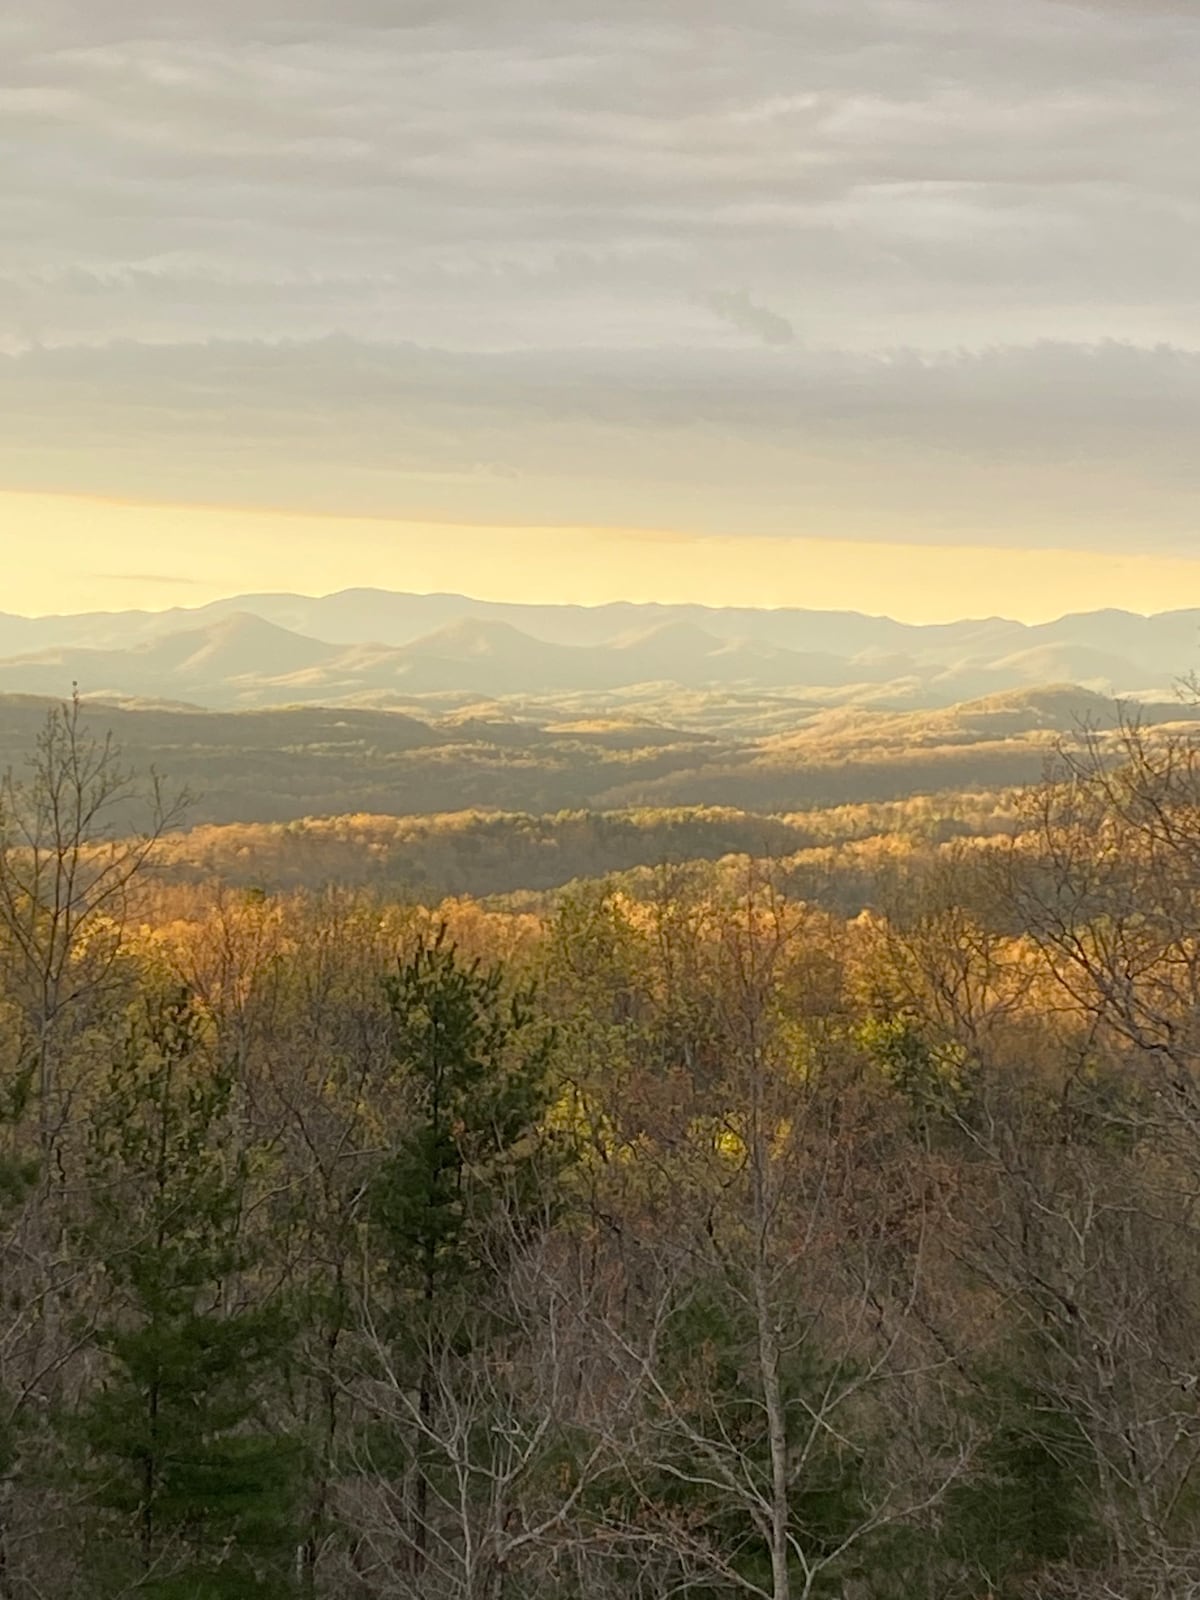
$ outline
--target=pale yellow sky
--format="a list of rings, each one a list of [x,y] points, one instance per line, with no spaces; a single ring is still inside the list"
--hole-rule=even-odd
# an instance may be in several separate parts
[[[793,538],[699,536],[659,530],[564,527],[455,526],[222,507],[141,504],[70,495],[0,492],[0,526],[6,571],[0,609],[23,614],[197,605],[240,592],[287,591],[316,595],[358,585],[416,592],[449,591],[500,601],[599,603],[620,600],[852,609],[920,623],[999,614],[1030,622],[1110,606],[1146,613],[1200,604],[1200,559],[1052,549],[1022,550]]]

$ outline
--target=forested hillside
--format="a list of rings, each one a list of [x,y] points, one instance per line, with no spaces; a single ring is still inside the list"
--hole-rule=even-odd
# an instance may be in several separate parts
[[[478,809],[544,814],[569,809],[598,810],[702,806],[777,813],[906,799],[915,795],[997,790],[1038,780],[1058,736],[1091,726],[1111,739],[1118,719],[1114,703],[1079,689],[1061,687],[1007,693],[953,707],[913,712],[812,706],[775,708],[760,729],[753,706],[720,697],[717,729],[705,728],[689,706],[676,725],[629,713],[597,718],[549,708],[517,716],[487,705],[435,716],[344,708],[285,708],[238,713],[88,704],[90,721],[111,730],[137,769],[159,771],[189,794],[189,823],[276,823],[347,814],[416,815]],[[49,707],[60,702],[37,697],[0,696],[0,765],[23,762]],[[1197,717],[1196,708],[1174,702],[1140,706],[1139,716],[1158,727]]]
[[[1200,1586],[1200,1237],[1197,1233],[1200,770],[1187,728],[1082,740],[1025,793],[771,818],[722,813],[356,822],[180,835],[172,787],[129,774],[122,753],[69,707],[52,710],[0,800],[0,1461],[0,1594],[214,1600],[658,1600],[668,1595],[859,1600],[1176,1600]],[[444,900],[402,880],[427,854],[431,882],[458,870],[493,828],[507,841],[490,859],[574,852],[589,879],[545,901]],[[814,902],[794,861],[825,847],[832,865],[892,838],[909,853],[900,893],[857,915]],[[403,862],[390,879],[348,867],[383,844]]]
[[[1009,833],[1020,821],[1015,791],[930,797],[778,815],[705,807],[598,811],[567,811],[546,815],[476,811],[405,817],[358,814],[269,825],[199,826],[164,837],[155,853],[158,877],[174,884],[218,881],[229,886],[275,891],[288,889],[367,888],[393,899],[437,899],[456,895],[490,896],[559,891],[577,881],[690,862],[768,858],[794,878],[808,872],[808,895],[823,898],[816,885],[822,872],[839,905],[858,910],[870,900],[856,902],[856,873],[880,880],[891,871],[911,869],[951,842]]]

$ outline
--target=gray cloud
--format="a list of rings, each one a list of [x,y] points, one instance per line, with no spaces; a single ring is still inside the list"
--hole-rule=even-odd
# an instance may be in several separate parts
[[[232,501],[398,517],[672,526],[724,532],[881,534],[954,544],[966,541],[1193,553],[1197,479],[1194,440],[1200,428],[1200,354],[1161,346],[1043,344],[934,356],[912,350],[873,355],[793,347],[461,352],[331,337],[317,341],[225,341],[48,348],[0,359],[0,481],[167,499]]]
[[[688,5],[405,6],[406,27],[385,26],[397,8],[366,3],[153,8],[110,0],[104,6],[62,5],[9,21],[0,112],[26,158],[11,165],[5,269],[10,340],[33,328],[44,338],[242,332],[228,280],[281,278],[277,332],[376,331],[461,344],[562,343],[568,329],[598,340],[713,337],[678,295],[745,281],[784,318],[812,305],[834,338],[886,338],[929,345],[1024,337],[1061,315],[1088,335],[1146,336],[1164,313],[1190,325],[1196,265],[1197,23],[1154,8],[1086,10],[1045,0],[843,6],[751,0],[732,27],[697,21]],[[121,271],[158,275],[149,306],[122,286]],[[98,297],[63,275],[80,266],[110,287]]]
[[[602,506],[626,520],[709,518],[787,526],[874,460],[897,481],[897,531],[912,533],[925,492],[930,537],[946,536],[970,491],[1005,500],[1012,537],[1082,539],[1099,496],[1098,538],[1178,542],[1189,527],[1200,260],[1199,12],[1167,0],[746,0],[726,23],[687,0],[512,0],[208,0],[47,0],[0,16],[0,136],[9,154],[0,260],[0,349],[30,353],[0,373],[8,478],[52,487],[85,478],[110,492],[212,493],[220,479],[278,499],[293,450],[292,492],[397,510],[494,502],[512,516]]]
[[[720,318],[734,328],[768,345],[783,345],[792,343],[796,337],[794,327],[788,319],[769,309],[755,303],[746,292],[712,291],[702,301]]]

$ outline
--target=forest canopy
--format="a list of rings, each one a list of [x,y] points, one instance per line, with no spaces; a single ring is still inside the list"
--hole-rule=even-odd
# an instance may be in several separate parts
[[[1040,782],[1022,790],[759,817],[729,810],[345,819],[184,832],[176,789],[135,771],[79,706],[54,709],[0,793],[0,1462],[0,1594],[352,1600],[574,1600],[581,1595],[966,1600],[1173,1600],[1199,1585],[1200,1262],[1195,1213],[1200,755],[1188,729],[1119,728],[1065,745]],[[838,895],[838,875],[892,850],[904,862],[883,893]],[[488,899],[501,865],[558,852],[575,880],[517,865],[527,894]],[[801,867],[826,851],[826,893],[813,893]]]

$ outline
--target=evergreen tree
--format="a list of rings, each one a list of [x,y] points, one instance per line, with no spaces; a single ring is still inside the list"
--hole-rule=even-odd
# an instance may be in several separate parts
[[[374,1439],[369,1449],[375,1466],[406,1478],[408,1508],[407,1580],[419,1594],[439,1498],[430,1443],[436,1435],[439,1380],[448,1356],[463,1361],[489,1334],[489,1285],[544,1216],[550,1181],[563,1155],[543,1124],[551,1097],[549,1070],[553,1037],[534,1011],[529,992],[507,992],[503,969],[465,960],[442,927],[434,938],[422,940],[388,983],[396,1069],[408,1109],[403,1128],[373,1185],[372,1210],[386,1275],[387,1364],[392,1382],[412,1386],[414,1424],[408,1438]]]
[[[1095,1515],[1095,1462],[1084,1434],[1056,1397],[1039,1389],[1037,1374],[1041,1365],[1035,1343],[1018,1352],[1020,1363],[979,1372],[980,1387],[973,1406],[984,1437],[972,1470],[946,1497],[941,1545],[954,1567],[967,1576],[966,1588],[982,1577],[996,1596],[1019,1596],[1047,1569],[1069,1561],[1084,1570],[1103,1548]]]
[[[442,927],[433,939],[421,942],[388,983],[395,1060],[409,1099],[410,1115],[375,1184],[374,1215],[387,1244],[390,1271],[412,1314],[412,1300],[431,1305],[450,1287],[464,1284],[495,1262],[502,1222],[518,1227],[535,1212],[559,1152],[546,1135],[542,1121],[550,1103],[549,1067],[553,1038],[533,1009],[529,992],[505,993],[504,969],[464,960]]]
[[[77,1418],[96,1533],[91,1566],[99,1594],[136,1592],[164,1600],[274,1600],[291,1592],[296,1445],[272,1432],[264,1403],[271,1378],[286,1360],[290,1330],[277,1305],[251,1302],[242,1219],[249,1164],[231,1136],[231,1082],[206,1056],[199,1017],[186,993],[149,1007],[110,1071],[95,1108],[87,1160],[91,1213],[82,1231],[103,1280],[95,1343],[105,1359],[104,1383],[86,1399]]]

